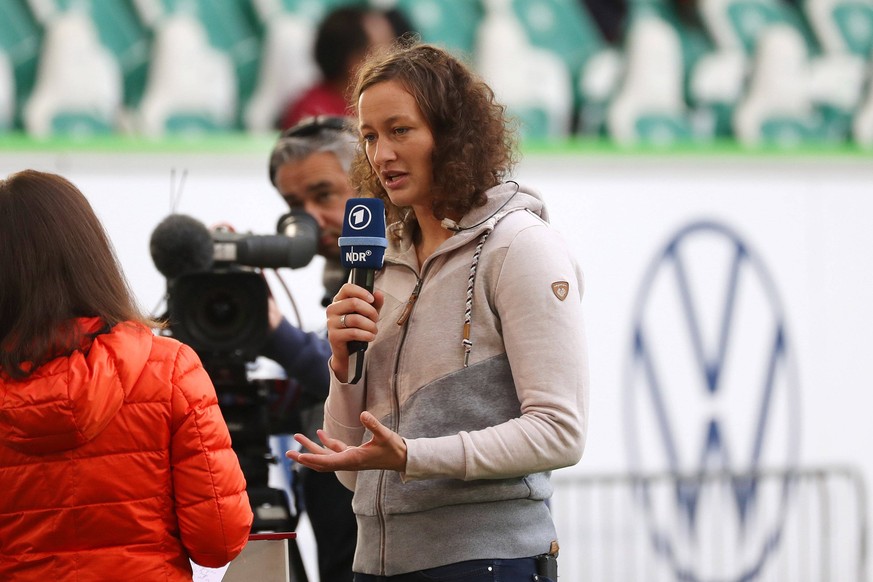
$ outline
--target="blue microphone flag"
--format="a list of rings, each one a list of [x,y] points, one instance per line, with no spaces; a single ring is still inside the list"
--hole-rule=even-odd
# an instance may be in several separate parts
[[[385,250],[387,244],[384,203],[378,198],[352,198],[347,201],[346,206],[342,234],[338,241],[341,248],[340,259],[343,266],[349,269],[369,269],[378,270],[382,268]]]

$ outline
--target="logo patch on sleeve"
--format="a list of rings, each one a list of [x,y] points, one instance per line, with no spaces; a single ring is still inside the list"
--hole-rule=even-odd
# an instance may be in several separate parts
[[[564,301],[567,297],[569,293],[569,283],[565,281],[558,281],[551,284],[551,288],[554,294],[560,301]]]

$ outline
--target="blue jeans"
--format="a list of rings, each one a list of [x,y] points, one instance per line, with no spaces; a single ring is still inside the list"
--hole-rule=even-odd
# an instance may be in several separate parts
[[[392,576],[378,576],[366,574],[355,573],[353,582],[557,582],[543,576],[536,576],[536,560],[532,558],[518,558],[516,559],[488,559],[465,561],[429,569]]]

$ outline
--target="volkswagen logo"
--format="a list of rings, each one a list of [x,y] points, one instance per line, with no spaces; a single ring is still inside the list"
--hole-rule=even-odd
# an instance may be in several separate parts
[[[677,476],[668,492],[641,485],[637,493],[655,551],[683,581],[695,582],[738,582],[755,579],[777,548],[791,498],[791,479],[779,478],[776,486],[762,484],[760,470],[796,466],[799,449],[799,385],[783,306],[769,270],[747,242],[728,226],[714,221],[698,221],[681,228],[654,257],[641,283],[633,314],[631,347],[624,383],[627,456],[634,473],[668,472]],[[717,479],[677,477],[714,474],[726,476]]]

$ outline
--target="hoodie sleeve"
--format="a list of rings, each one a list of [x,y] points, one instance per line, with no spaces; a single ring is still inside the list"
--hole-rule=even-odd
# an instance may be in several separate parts
[[[505,478],[553,470],[578,463],[584,449],[588,414],[588,360],[582,308],[583,280],[581,271],[560,237],[553,229],[541,224],[521,229],[507,245],[503,261],[493,267],[499,271],[492,305],[501,323],[502,337],[522,415],[505,422],[482,429],[442,437],[406,439],[408,462],[404,480],[416,480],[446,477],[468,480]]]
[[[215,390],[197,355],[188,346],[182,345],[177,354],[173,376],[173,432],[171,444],[171,458],[177,514],[182,542],[193,562],[208,567],[220,567],[234,559],[242,550],[247,542],[253,520],[253,516],[246,490],[246,483],[236,453],[232,450],[230,435],[220,410]]]

